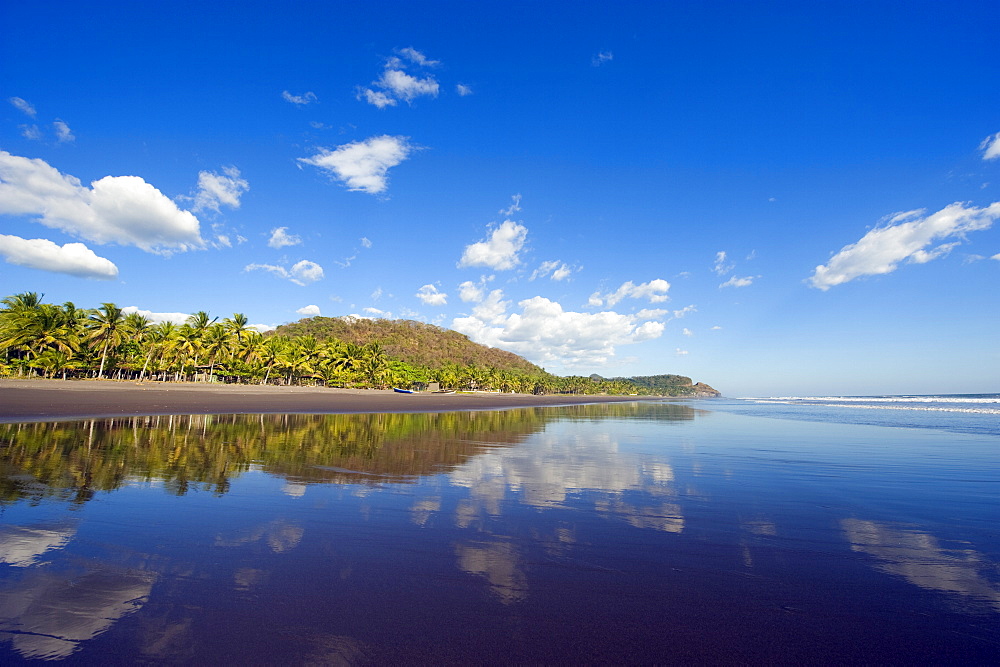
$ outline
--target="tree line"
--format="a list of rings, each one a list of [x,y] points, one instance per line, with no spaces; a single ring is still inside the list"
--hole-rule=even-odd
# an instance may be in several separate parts
[[[162,322],[155,324],[139,313],[126,313],[114,303],[103,303],[99,308],[81,309],[70,301],[60,305],[42,302],[44,296],[31,291],[0,299],[0,377],[87,378],[171,382],[213,382],[294,385],[383,389],[394,387],[408,388],[436,382],[444,389],[529,393],[632,394],[653,393],[624,379],[598,380],[581,376],[556,376],[539,369],[522,369],[444,361],[436,365],[410,363],[388,354],[379,340],[362,345],[333,338],[321,340],[312,335],[263,334],[249,327],[247,316],[238,312],[221,320],[203,311],[195,312],[182,324]]]

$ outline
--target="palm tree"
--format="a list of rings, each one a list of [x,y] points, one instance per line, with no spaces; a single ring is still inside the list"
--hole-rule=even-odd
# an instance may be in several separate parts
[[[102,347],[101,361],[98,378],[102,378],[109,347],[117,347],[124,340],[125,334],[123,325],[124,317],[122,310],[113,303],[103,303],[100,308],[92,312],[88,319],[91,331],[90,340],[95,343],[99,343]]]
[[[236,344],[230,348],[230,360],[234,357],[238,347],[243,343],[244,334],[255,330],[249,328],[248,324],[249,320],[243,313],[234,313],[232,318],[227,318],[223,320],[222,325],[230,336],[234,338]]]

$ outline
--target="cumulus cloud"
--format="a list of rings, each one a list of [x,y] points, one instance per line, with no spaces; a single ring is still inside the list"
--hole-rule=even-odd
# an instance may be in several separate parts
[[[437,287],[432,284],[426,284],[421,287],[415,295],[426,305],[437,306],[442,306],[447,304],[447,294],[438,291]]]
[[[608,62],[612,61],[614,56],[612,51],[602,51],[593,56],[592,61],[592,66],[598,67]]]
[[[460,83],[456,85],[456,91],[461,97],[472,95],[473,91],[470,86]]]
[[[318,167],[346,185],[351,191],[362,191],[371,194],[380,194],[387,189],[388,182],[387,171],[407,159],[414,148],[409,142],[407,137],[383,135],[343,145],[331,150],[320,148],[318,154],[310,158],[299,158],[300,162]]]
[[[884,224],[870,231],[855,243],[845,246],[824,265],[819,265],[808,280],[810,285],[822,290],[868,275],[888,274],[896,270],[901,262],[924,263],[945,254],[964,239],[965,233],[988,229],[1000,215],[1000,201],[983,208],[967,207],[959,201],[929,215],[922,210],[905,212],[890,216]],[[938,243],[948,239],[958,239],[948,243]]]
[[[170,312],[157,312],[141,309],[135,306],[122,307],[122,312],[126,315],[134,313],[142,316],[146,318],[154,325],[166,322],[179,325],[184,324],[190,316],[190,313]]]
[[[207,171],[200,171],[198,181],[198,190],[195,196],[194,211],[208,210],[219,211],[220,206],[224,205],[232,208],[239,208],[241,196],[250,189],[247,181],[240,177],[240,172],[235,166],[223,167],[223,175]]]
[[[603,365],[612,360],[617,346],[632,344],[659,337],[665,328],[662,322],[646,320],[637,316],[612,312],[586,313],[565,311],[560,304],[540,296],[518,302],[520,312],[506,313],[507,302],[503,301],[501,290],[495,290],[470,316],[453,319],[452,328],[467,335],[476,342],[513,351],[539,364],[557,363],[569,368],[590,368]]]
[[[752,285],[753,281],[756,277],[752,276],[741,277],[733,276],[729,280],[719,285],[720,288],[731,287],[744,287]]]
[[[46,239],[26,239],[16,236],[0,234],[0,254],[8,263],[40,270],[66,274],[78,277],[102,280],[112,280],[118,276],[118,269],[113,262],[97,255],[85,245],[81,243],[70,243],[60,246]]]
[[[573,270],[566,264],[557,260],[543,262],[529,277],[530,281],[548,276],[555,281],[561,281],[567,278],[572,274]]]
[[[991,160],[1000,158],[1000,132],[990,136],[983,140],[979,147],[983,152],[983,160]]]
[[[485,283],[489,280],[484,277],[478,284],[471,281],[465,281],[459,285],[459,297],[464,302],[479,302],[483,300],[485,292]]]
[[[298,314],[305,316],[320,316],[321,312],[318,305],[307,305],[294,311]]]
[[[200,222],[191,212],[179,209],[174,202],[138,176],[105,176],[86,187],[75,177],[63,174],[42,160],[25,158],[0,151],[0,214],[36,216],[41,224],[99,244],[113,243],[136,246],[149,252],[168,254],[172,252],[205,248],[205,243],[200,234]]]
[[[317,97],[314,93],[310,91],[300,95],[295,95],[286,90],[282,92],[282,98],[286,101],[296,105],[303,106],[317,101]]]
[[[75,141],[75,137],[69,127],[68,124],[61,120],[58,119],[53,122],[53,126],[56,133],[57,141],[62,143]]]
[[[392,57],[387,59],[381,76],[367,88],[359,88],[357,97],[381,109],[391,106],[396,106],[399,101],[410,103],[415,99],[422,96],[437,97],[440,87],[438,82],[432,75],[420,76],[406,72],[407,67],[427,68],[437,66],[440,62],[429,59],[422,53],[411,47],[407,47],[396,52],[402,57]]]
[[[614,292],[603,294],[596,292],[589,297],[588,306],[600,307],[604,305],[613,306],[626,298],[641,299],[646,298],[652,303],[666,302],[669,298],[667,293],[671,285],[664,279],[655,279],[648,282],[637,285],[630,281],[625,282]]]
[[[525,243],[528,231],[526,227],[510,220],[506,220],[492,231],[487,239],[467,246],[458,264],[459,267],[485,266],[497,270],[505,270],[512,269],[520,263],[518,255]]]
[[[279,227],[272,230],[270,239],[268,241],[268,246],[277,249],[284,247],[297,245],[301,243],[301,238],[300,236],[287,233],[287,227]]]
[[[243,268],[245,272],[259,270],[263,270],[269,272],[278,277],[286,279],[296,284],[304,286],[310,283],[318,281],[324,277],[324,272],[321,266],[313,261],[303,260],[295,264],[289,269],[279,265],[262,264],[256,263],[250,264]]]
[[[37,115],[37,111],[32,104],[20,97],[11,97],[8,101],[15,107],[25,114],[33,118]]]

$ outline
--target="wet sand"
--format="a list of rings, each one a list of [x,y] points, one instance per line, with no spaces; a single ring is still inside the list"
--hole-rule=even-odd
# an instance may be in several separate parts
[[[430,393],[402,394],[387,390],[361,390],[314,387],[291,387],[248,385],[217,385],[213,384],[80,380],[1,379],[0,384],[0,423],[107,417],[127,415],[299,413],[326,414],[402,412],[435,412],[571,405],[590,403],[636,401],[637,397],[505,394],[481,393],[434,394]]]

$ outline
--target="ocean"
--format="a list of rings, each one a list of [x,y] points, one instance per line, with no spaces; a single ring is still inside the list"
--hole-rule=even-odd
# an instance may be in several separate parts
[[[937,429],[961,433],[1000,435],[1000,393],[984,394],[958,394],[912,395],[786,397],[720,399],[712,404],[711,409],[761,417],[906,428]]]
[[[0,663],[129,664],[996,664],[1000,659],[1000,455],[995,395],[916,397],[848,397],[658,401],[455,413],[339,415],[185,415],[0,425]]]

